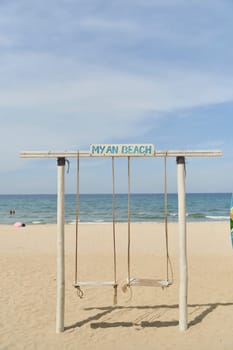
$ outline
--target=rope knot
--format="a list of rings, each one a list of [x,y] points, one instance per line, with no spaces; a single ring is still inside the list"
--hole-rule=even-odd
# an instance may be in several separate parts
[[[77,290],[77,294],[80,299],[82,299],[84,297],[84,293],[80,286],[76,286]]]

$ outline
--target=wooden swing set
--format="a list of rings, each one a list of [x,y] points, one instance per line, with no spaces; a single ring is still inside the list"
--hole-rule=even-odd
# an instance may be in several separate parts
[[[178,205],[179,241],[179,269],[180,273],[179,294],[179,328],[182,332],[188,328],[187,305],[188,274],[187,267],[186,226],[185,162],[185,157],[212,157],[221,156],[222,152],[218,150],[182,151],[161,151],[155,150],[153,145],[149,144],[126,144],[122,145],[114,144],[95,144],[90,146],[90,151],[69,151],[57,152],[51,151],[23,152],[19,153],[22,158],[53,158],[57,159],[57,259],[57,289],[56,324],[56,333],[64,332],[65,280],[65,254],[64,241],[65,227],[64,208],[65,188],[64,184],[65,176],[65,164],[67,159],[72,158],[77,158],[76,222],[75,266],[75,280],[73,284],[81,298],[83,294],[82,286],[113,286],[114,290],[114,305],[117,301],[117,290],[118,286],[117,277],[116,249],[115,208],[115,172],[114,157],[128,157],[128,259],[127,268],[128,274],[126,282],[123,286],[124,291],[134,286],[169,287],[173,282],[172,269],[169,255],[168,234],[167,184],[167,177],[166,162],[168,157],[175,157],[177,165]],[[91,158],[94,157],[112,157],[112,203],[113,247],[113,281],[78,281],[78,252],[79,230],[79,185],[80,167],[79,162],[80,158]],[[166,250],[166,277],[162,279],[135,278],[131,276],[131,235],[130,182],[130,161],[131,157],[164,157],[164,211]]]

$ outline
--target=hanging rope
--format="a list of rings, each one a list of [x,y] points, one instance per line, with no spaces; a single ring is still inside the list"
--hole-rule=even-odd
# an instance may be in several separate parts
[[[67,164],[67,174],[69,174],[70,166],[70,161],[67,159],[65,159],[65,161]]]
[[[114,157],[112,157],[112,216],[113,234],[113,255],[114,273],[114,295],[113,304],[116,305],[117,303],[117,286],[118,288],[117,281],[116,260],[116,238],[115,219],[115,172]]]
[[[77,157],[77,167],[76,186],[76,203],[75,222],[75,285],[77,285],[78,277],[78,252],[79,232],[79,194],[80,190],[79,190],[80,170],[80,159],[79,152],[78,150]],[[81,298],[85,295],[84,294],[80,286],[76,286],[77,291],[77,295]]]
[[[130,288],[131,270],[130,252],[131,240],[131,224],[130,226],[131,221],[130,198],[130,184],[131,186],[130,179],[130,157],[128,157],[128,284]]]
[[[172,284],[173,280],[173,271],[171,262],[169,254],[169,248],[168,229],[168,206],[167,183],[167,151],[166,154],[164,158],[164,216],[165,232],[166,252],[166,280],[169,281],[170,284]],[[171,280],[169,280],[169,270],[170,268],[171,276]]]
[[[125,293],[129,287],[130,291],[130,296],[129,301],[132,297],[132,289],[130,288],[131,286],[131,258],[130,254],[131,238],[131,218],[130,199],[130,191],[131,193],[130,184],[130,157],[128,157],[128,247],[127,260],[128,272],[127,283],[122,286],[122,291]]]

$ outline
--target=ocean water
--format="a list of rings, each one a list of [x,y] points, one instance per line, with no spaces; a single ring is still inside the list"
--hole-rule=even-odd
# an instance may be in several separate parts
[[[56,223],[57,207],[57,199],[56,195],[50,195],[43,194],[41,195],[0,195],[0,224],[12,224],[18,220],[27,224],[37,224]],[[186,195],[186,201],[187,221],[228,221],[231,197],[231,193],[197,193]],[[103,223],[112,221],[112,194],[81,194],[79,198],[79,223]],[[131,194],[130,201],[131,222],[162,222],[164,219],[164,199],[163,194]],[[128,199],[127,194],[116,194],[115,199],[115,218],[116,222],[127,222],[128,218]],[[76,196],[68,193],[65,197],[65,222],[70,224],[75,223],[76,213]],[[176,222],[178,219],[177,194],[168,194],[168,222]],[[11,209],[15,211],[15,214],[10,214]]]

